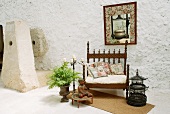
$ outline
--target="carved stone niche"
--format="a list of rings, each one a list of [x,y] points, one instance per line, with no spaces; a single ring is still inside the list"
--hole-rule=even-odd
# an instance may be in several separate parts
[[[3,40],[3,28],[1,24],[0,26],[0,70],[2,68],[3,54],[4,43]]]
[[[33,28],[35,29],[31,29],[30,31],[32,42],[33,49],[34,55],[35,57],[39,57],[45,55],[48,50],[48,45],[44,34],[43,30],[38,28]]]

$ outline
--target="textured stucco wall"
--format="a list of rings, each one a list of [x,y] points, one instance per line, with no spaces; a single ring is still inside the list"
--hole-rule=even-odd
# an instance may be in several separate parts
[[[0,23],[5,27],[6,21],[16,19],[21,19],[27,21],[31,28],[40,28],[43,30],[48,42],[49,46],[49,50],[45,56],[35,58],[36,64],[36,69],[48,69],[52,68],[56,65],[61,63],[62,58],[67,58],[69,61],[74,53],[77,57],[77,59],[81,58],[85,58],[86,48],[86,42],[89,40],[92,48],[100,49],[107,48],[111,48],[118,47],[122,48],[122,46],[104,46],[104,39],[103,6],[108,5],[127,2],[132,2],[132,0],[101,0],[97,1],[93,0],[32,0],[0,0]],[[170,47],[170,12],[170,0],[137,0],[137,45],[132,45],[128,46],[128,62],[131,66],[130,67],[130,75],[134,77],[136,69],[139,69],[139,73],[143,76],[149,78],[145,83],[152,88],[159,88],[170,89]],[[78,69],[80,69],[77,64]]]

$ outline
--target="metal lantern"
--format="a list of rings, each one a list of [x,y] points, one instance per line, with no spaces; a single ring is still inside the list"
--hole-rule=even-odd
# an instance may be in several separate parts
[[[121,14],[123,15],[119,15],[111,16],[111,22],[112,36],[111,34],[112,38],[116,39],[129,38],[128,31],[128,27],[130,23],[129,24],[129,19],[128,14]]]
[[[148,78],[145,78],[141,76],[139,76],[138,71],[137,69],[136,75],[137,76],[135,76],[131,78],[130,77],[131,83],[129,87],[129,96],[127,100],[127,102],[129,105],[136,106],[142,106],[146,105],[147,97],[145,94],[145,91],[149,88],[147,87],[143,84],[143,81],[147,79]]]

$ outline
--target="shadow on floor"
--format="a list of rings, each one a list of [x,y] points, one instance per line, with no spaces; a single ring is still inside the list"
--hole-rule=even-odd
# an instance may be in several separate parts
[[[43,98],[42,97],[42,102],[45,102],[43,103],[53,106],[51,105],[55,105],[61,103],[61,101],[60,103],[61,97],[58,95],[50,95],[48,96],[47,96]]]

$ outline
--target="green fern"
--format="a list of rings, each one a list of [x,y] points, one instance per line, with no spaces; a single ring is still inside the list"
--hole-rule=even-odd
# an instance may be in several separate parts
[[[65,62],[59,67],[60,66],[56,66],[53,70],[52,74],[49,75],[49,81],[46,83],[49,85],[49,89],[56,87],[67,86],[69,86],[72,81],[80,78],[79,74],[81,73],[77,72],[73,71],[74,70],[68,67],[69,62]]]

